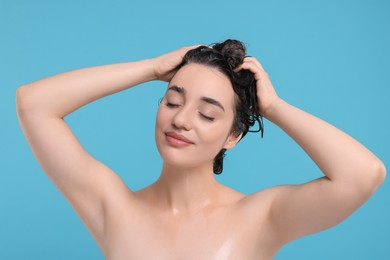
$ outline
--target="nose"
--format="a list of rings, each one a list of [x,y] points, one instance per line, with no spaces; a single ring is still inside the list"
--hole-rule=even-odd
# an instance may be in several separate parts
[[[183,129],[189,131],[192,127],[192,119],[191,114],[188,108],[183,107],[180,109],[178,109],[172,120],[172,126],[177,129]]]

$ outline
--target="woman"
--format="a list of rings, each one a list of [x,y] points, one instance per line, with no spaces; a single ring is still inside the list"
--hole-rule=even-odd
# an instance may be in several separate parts
[[[385,167],[379,159],[354,139],[331,125],[289,104],[277,95],[267,74],[256,58],[245,56],[245,46],[238,41],[228,40],[210,47],[201,45],[182,48],[153,59],[80,69],[43,79],[20,87],[17,91],[17,112],[22,129],[33,152],[44,171],[70,203],[95,239],[107,259],[271,259],[283,245],[293,240],[331,227],[341,222],[362,205],[385,180]],[[113,171],[94,158],[84,150],[63,119],[66,115],[95,100],[150,80],[168,80],[169,84],[158,111],[155,130],[156,143],[164,162],[160,178],[148,187],[135,192],[131,191]],[[224,152],[234,147],[255,122],[259,122],[262,131],[262,116],[279,126],[303,148],[323,172],[325,176],[300,185],[282,185],[268,188],[250,195],[243,194],[218,183],[213,173],[221,174]]]

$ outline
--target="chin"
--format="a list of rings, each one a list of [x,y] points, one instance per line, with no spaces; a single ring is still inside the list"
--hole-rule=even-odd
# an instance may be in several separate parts
[[[191,154],[185,152],[185,151],[165,146],[167,145],[157,145],[158,150],[163,161],[168,164],[171,165],[176,165],[180,167],[189,167],[190,165],[189,161],[192,161],[192,164],[194,160],[193,154],[191,157]]]
[[[193,168],[198,166],[202,163],[197,161],[198,157],[194,152],[195,151],[191,151],[183,149],[178,149],[170,146],[166,144],[158,144],[157,142],[157,147],[160,155],[164,163],[165,164],[173,166],[180,168]]]

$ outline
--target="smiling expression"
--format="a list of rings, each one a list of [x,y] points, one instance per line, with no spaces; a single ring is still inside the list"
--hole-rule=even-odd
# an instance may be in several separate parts
[[[157,114],[155,133],[156,143],[159,151],[165,163],[176,165],[182,167],[198,167],[208,163],[212,169],[213,161],[215,157],[222,148],[229,149],[233,147],[236,141],[230,134],[234,116],[234,92],[230,80],[222,73],[216,69],[208,66],[194,63],[191,63],[181,68],[175,75],[170,82]]]

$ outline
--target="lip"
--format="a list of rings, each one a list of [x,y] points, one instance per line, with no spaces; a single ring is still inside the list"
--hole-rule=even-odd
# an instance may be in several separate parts
[[[165,134],[168,142],[172,145],[177,147],[181,147],[186,146],[193,144],[194,143],[182,135],[179,134],[175,132],[166,132]]]

